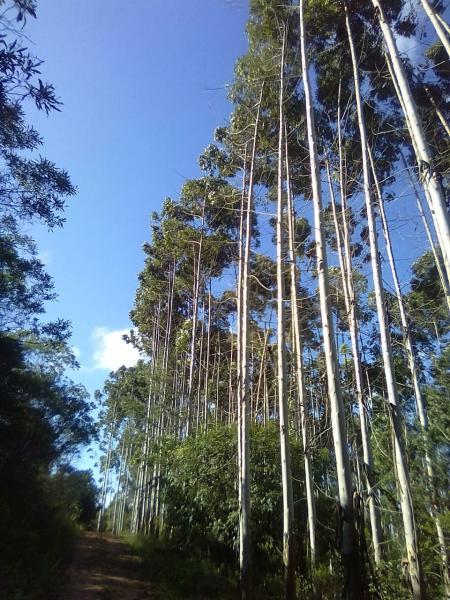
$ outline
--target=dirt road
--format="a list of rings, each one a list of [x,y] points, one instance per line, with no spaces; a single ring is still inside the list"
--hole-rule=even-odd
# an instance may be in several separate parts
[[[140,575],[140,566],[138,558],[132,555],[128,546],[122,541],[111,537],[90,532],[86,532],[79,538],[75,551],[73,563],[68,572],[67,586],[60,600],[128,600],[161,599],[160,595],[150,589],[150,584],[144,581]]]

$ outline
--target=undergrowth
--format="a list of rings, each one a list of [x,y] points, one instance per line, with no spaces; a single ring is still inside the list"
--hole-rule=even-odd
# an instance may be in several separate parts
[[[182,550],[169,540],[143,536],[131,536],[125,539],[131,546],[136,555],[141,559],[144,576],[152,583],[157,585],[161,593],[161,597],[167,600],[178,600],[182,598],[193,598],[199,600],[212,598],[226,600],[233,600],[239,598],[239,594],[235,584],[212,563],[192,553],[188,554],[186,550]]]

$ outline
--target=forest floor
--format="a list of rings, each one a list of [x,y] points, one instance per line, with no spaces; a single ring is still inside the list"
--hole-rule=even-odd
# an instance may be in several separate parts
[[[128,600],[161,599],[162,597],[142,576],[142,565],[139,558],[133,554],[131,548],[123,540],[105,535],[91,532],[85,532],[77,539],[73,560],[67,574],[67,584],[60,600]]]

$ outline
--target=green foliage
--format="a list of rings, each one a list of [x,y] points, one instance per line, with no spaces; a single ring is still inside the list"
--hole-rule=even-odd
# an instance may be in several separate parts
[[[218,565],[227,573],[236,574],[235,568],[238,545],[238,506],[236,486],[237,470],[237,444],[235,428],[221,426],[212,429],[206,434],[190,438],[175,446],[168,456],[164,489],[165,519],[165,531],[170,531],[171,542],[180,548],[190,552],[194,551]],[[254,563],[257,567],[254,574],[254,583],[263,595],[270,597],[271,590],[280,593],[282,574],[279,557],[282,545],[281,533],[282,529],[281,517],[282,509],[280,453],[278,427],[275,423],[266,427],[254,426],[251,431],[251,540]],[[299,443],[292,439],[292,465],[294,480],[294,497],[298,507],[298,519],[295,530],[297,546],[303,547],[306,524],[301,453]],[[324,547],[329,547],[325,540]]]
[[[169,458],[165,495],[167,507],[166,526],[171,529],[173,538],[177,543],[192,545],[208,555],[213,554],[216,558],[223,557],[223,561],[232,562],[237,524],[237,499],[234,492],[236,476],[236,438],[232,428],[213,428],[207,435],[188,439],[174,450]]]
[[[416,260],[412,266],[411,290],[407,296],[408,309],[417,342],[427,346],[438,336],[447,336],[449,331],[449,318],[448,309],[432,251],[428,251]]]
[[[112,468],[117,471],[125,449],[130,486],[123,489],[126,519],[140,516],[143,529],[162,535],[161,546],[153,540],[139,542],[149,553],[148,563],[160,564],[157,554],[194,557],[193,573],[204,558],[236,581],[238,544],[237,445],[235,426],[239,411],[236,398],[238,376],[237,293],[227,283],[239,269],[238,259],[246,233],[239,220],[250,178],[250,160],[257,109],[259,116],[252,173],[254,188],[249,277],[249,323],[248,332],[251,429],[251,553],[257,597],[282,597],[282,511],[277,388],[277,349],[275,335],[276,262],[273,257],[274,201],[277,196],[281,47],[286,40],[284,63],[286,140],[294,205],[296,262],[301,276],[298,287],[307,423],[313,467],[316,514],[317,566],[311,574],[298,406],[299,398],[289,300],[289,258],[285,249],[281,268],[285,270],[287,385],[289,391],[292,467],[294,477],[296,564],[299,597],[307,599],[338,599],[345,585],[340,556],[341,515],[337,501],[338,485],[317,285],[318,268],[311,215],[310,158],[306,150],[306,122],[299,54],[298,1],[251,0],[248,28],[249,51],[237,61],[234,81],[228,92],[234,109],[228,124],[215,130],[215,141],[202,154],[199,162],[205,176],[185,182],[178,199],[166,198],[160,214],[153,214],[152,241],[144,245],[145,263],[131,316],[150,362],[112,375],[104,390],[105,411],[101,418],[107,441],[113,433]],[[409,596],[405,573],[403,526],[397,492],[385,374],[369,263],[367,213],[361,208],[362,156],[344,4],[336,0],[305,1],[305,18],[324,205],[323,213],[330,287],[328,300],[333,308],[339,354],[335,367],[341,376],[353,483],[365,508],[368,503],[353,356],[342,274],[338,266],[338,238],[347,235],[357,316],[364,404],[367,412],[384,537],[384,559],[378,570],[373,569],[368,518],[359,533],[371,595],[392,600]],[[439,555],[429,511],[431,495],[424,474],[425,449],[431,457],[435,471],[435,501],[447,528],[448,478],[448,352],[448,311],[431,252],[423,255],[412,266],[412,280],[404,293],[430,417],[430,432],[425,437],[419,425],[396,296],[388,291],[391,280],[380,244],[380,258],[400,409],[426,585],[433,598],[442,595]],[[381,31],[371,1],[346,1],[357,57],[367,135],[385,200],[396,200],[404,180],[398,161],[404,153],[411,173],[417,173],[402,112],[389,74]],[[438,46],[429,53],[427,67],[415,72],[407,57],[402,58],[439,170],[445,170],[450,150],[430,98],[447,114],[447,61]],[[397,35],[414,36],[418,20],[412,6],[403,0],[382,3],[388,20]],[[336,197],[339,236],[327,200],[325,161],[329,164]],[[338,118],[342,145],[337,144]],[[239,192],[243,172],[244,193]]]
[[[26,49],[24,33],[16,31],[17,23],[24,25],[28,17],[36,17],[36,2],[32,0],[10,0],[2,3],[0,19],[0,360],[0,553],[0,584],[2,597],[16,599],[44,599],[57,597],[62,567],[68,559],[77,519],[91,519],[94,506],[88,506],[94,490],[87,474],[61,474],[56,467],[76,455],[79,445],[89,441],[94,432],[87,391],[64,376],[65,370],[76,368],[77,364],[69,345],[70,323],[61,319],[45,324],[38,319],[45,311],[45,302],[55,298],[52,280],[45,270],[33,240],[22,232],[23,223],[41,222],[51,229],[64,223],[63,212],[67,199],[76,192],[68,174],[44,157],[34,154],[44,144],[37,131],[26,122],[27,104],[49,113],[61,106],[52,85],[41,80],[41,62]]]
[[[49,477],[47,485],[49,495],[52,497],[59,513],[64,514],[65,518],[71,522],[88,528],[92,527],[97,511],[99,490],[95,482],[92,471],[85,470],[85,471],[75,469],[69,465],[63,465],[57,472]]]
[[[57,574],[67,557],[72,529],[66,503],[58,494],[63,491],[49,475],[50,468],[59,459],[73,454],[79,444],[86,443],[93,432],[93,426],[85,390],[46,370],[44,365],[35,365],[29,362],[29,353],[24,343],[11,336],[0,335],[0,452],[0,518],[2,567],[0,575],[6,590],[23,590],[26,598],[50,598]]]
[[[95,516],[97,508],[97,489],[91,473],[87,471],[78,471],[68,466],[63,467],[51,476],[43,471],[37,474],[33,473],[32,466],[19,468],[16,481],[8,480],[9,487],[6,495],[3,487],[0,496],[0,529],[2,533],[0,541],[0,551],[2,558],[0,566],[0,580],[2,587],[2,598],[9,600],[47,600],[59,598],[64,582],[64,572],[71,559],[75,538],[81,527],[90,526]]]
[[[44,473],[37,475],[22,467],[20,474],[24,481],[9,479],[7,491],[3,486],[4,481],[2,477],[2,493],[0,497],[0,529],[2,533],[0,543],[0,551],[2,558],[0,569],[0,580],[2,587],[2,598],[14,600],[45,600],[59,597],[59,589],[63,583],[62,574],[70,559],[77,526],[68,520],[58,501],[47,489],[47,477]]]
[[[164,538],[158,539],[151,537],[138,536],[130,539],[132,546],[142,562],[142,566],[146,578],[153,583],[157,584],[163,598],[169,600],[181,598],[215,598],[227,600],[236,599],[240,597],[234,584],[225,575],[221,574],[217,566],[204,558],[200,557],[195,547],[182,548],[172,540]]]
[[[44,110],[47,114],[53,110],[59,110],[61,103],[56,97],[54,88],[51,84],[42,82],[40,68],[42,62],[31,54],[23,44],[23,37],[14,35],[15,23],[8,21],[9,15],[16,14],[22,20],[27,14],[36,17],[34,2],[12,0],[7,2],[0,18],[0,118],[2,125],[0,136],[0,156],[2,160],[0,171],[0,179],[1,213],[14,219],[25,220],[41,219],[50,228],[61,225],[64,221],[62,215],[65,205],[65,197],[73,195],[75,190],[66,171],[57,168],[55,164],[43,157],[33,158],[29,155],[43,144],[42,139],[34,128],[26,124],[25,117],[24,103],[28,100],[40,110]]]

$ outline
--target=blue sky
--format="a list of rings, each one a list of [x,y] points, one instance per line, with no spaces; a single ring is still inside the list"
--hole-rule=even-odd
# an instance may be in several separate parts
[[[159,209],[164,198],[169,195],[176,196],[184,180],[198,175],[197,157],[212,140],[214,129],[228,118],[231,108],[226,98],[226,84],[232,81],[234,62],[246,49],[247,1],[242,0],[131,0],[126,3],[115,0],[57,0],[39,0],[38,20],[28,20],[26,31],[33,43],[36,55],[45,60],[42,70],[45,79],[53,83],[64,104],[62,112],[49,115],[32,112],[29,118],[44,138],[43,154],[59,166],[68,170],[79,191],[66,212],[67,222],[63,229],[50,233],[43,227],[30,228],[49,271],[54,278],[59,301],[48,306],[48,316],[69,318],[73,325],[73,344],[79,353],[81,370],[74,376],[92,392],[101,386],[110,369],[118,367],[122,360],[133,360],[133,349],[122,347],[121,332],[130,326],[128,318],[143,261],[142,244],[149,239],[150,213]]]

